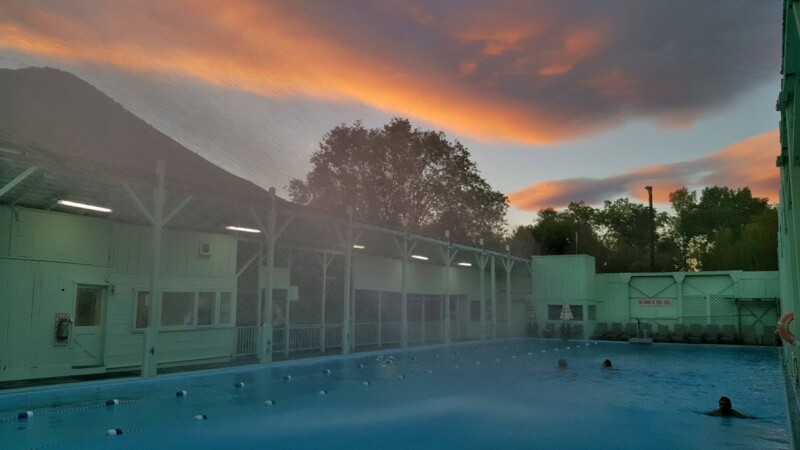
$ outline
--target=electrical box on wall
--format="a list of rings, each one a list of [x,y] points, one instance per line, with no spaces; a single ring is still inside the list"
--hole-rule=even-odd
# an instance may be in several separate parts
[[[54,338],[54,347],[64,347],[69,345],[72,321],[69,313],[58,313],[55,315]]]
[[[210,243],[206,242],[200,242],[199,247],[199,256],[205,257],[209,257],[211,254],[211,250]]]

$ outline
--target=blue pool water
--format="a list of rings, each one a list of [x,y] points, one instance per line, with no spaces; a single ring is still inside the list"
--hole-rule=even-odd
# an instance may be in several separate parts
[[[767,348],[664,344],[637,346],[624,343],[542,340],[511,340],[492,343],[479,343],[278,363],[271,366],[165,376],[152,380],[110,381],[0,393],[0,448],[412,448],[518,448],[691,449],[696,448],[789,449],[785,393],[776,349]],[[734,407],[758,418],[750,420],[709,417],[702,413],[714,408],[721,394],[731,397]],[[19,421],[16,414],[29,409],[35,413],[29,420]],[[556,369],[557,358],[565,358],[570,366],[565,370]],[[614,361],[613,370],[600,369],[605,357]],[[106,429],[121,428],[123,435],[106,436]],[[114,397],[121,402],[109,408],[103,404]],[[174,395],[179,389],[188,391],[184,398]],[[208,420],[194,420],[197,415],[206,415]],[[276,403],[265,407],[267,399]]]

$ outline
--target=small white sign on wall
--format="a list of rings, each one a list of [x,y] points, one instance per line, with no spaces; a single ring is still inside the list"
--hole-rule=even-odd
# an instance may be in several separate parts
[[[666,306],[668,307],[673,305],[672,299],[638,299],[638,306]]]

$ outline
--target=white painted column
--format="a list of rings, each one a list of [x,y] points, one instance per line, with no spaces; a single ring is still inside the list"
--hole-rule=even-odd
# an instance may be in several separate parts
[[[382,345],[382,295],[383,291],[378,291],[378,311],[377,334],[377,342],[379,349]]]
[[[491,273],[490,278],[491,300],[492,324],[492,338],[496,340],[497,338],[497,299],[496,276],[496,260],[495,256],[491,256],[490,261],[490,269]]]
[[[506,261],[505,259],[504,264],[506,271],[506,319],[507,321],[506,338],[512,337],[511,332],[512,327],[511,324],[511,316],[512,318],[511,309],[512,302],[511,297],[511,272],[513,268],[514,263],[510,257],[510,247],[506,244],[506,250],[508,255]]]
[[[265,302],[264,306],[265,312],[260,332],[259,362],[262,364],[268,364],[272,362],[273,315],[274,266],[275,254],[277,212],[275,194],[275,189],[270,187],[270,207],[267,225],[266,235],[267,253],[266,257],[267,269],[265,284]]]
[[[148,299],[148,324],[145,334],[143,359],[141,376],[148,377],[156,375],[157,371],[157,351],[160,323],[160,310],[161,306],[159,286],[159,280],[163,218],[163,209],[166,201],[165,180],[165,164],[163,160],[158,160],[156,166],[157,184],[154,194],[154,209],[152,217],[152,243],[153,257]]]
[[[328,256],[327,252],[323,252],[322,267],[323,267],[322,278],[322,287],[321,310],[321,325],[320,336],[321,352],[325,353],[326,345],[326,297],[327,275],[327,268],[329,264]]]
[[[408,344],[408,332],[407,303],[407,275],[408,253],[408,232],[406,231],[403,241],[402,257],[401,278],[401,348],[407,348]]]
[[[346,355],[350,353],[352,344],[351,309],[351,269],[352,263],[353,241],[352,214],[352,207],[347,207],[348,223],[346,228],[344,241],[345,251],[344,283],[343,292],[343,306],[342,343],[342,354]]]

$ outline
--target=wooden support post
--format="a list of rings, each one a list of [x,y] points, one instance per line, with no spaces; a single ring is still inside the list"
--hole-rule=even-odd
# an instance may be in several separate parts
[[[157,371],[157,359],[161,301],[159,289],[159,278],[161,254],[163,219],[163,211],[166,200],[165,181],[165,164],[163,160],[158,160],[156,165],[157,185],[154,191],[154,209],[152,217],[152,243],[153,257],[149,290],[147,302],[148,308],[148,325],[145,332],[143,360],[141,376],[148,377],[156,375]]]

